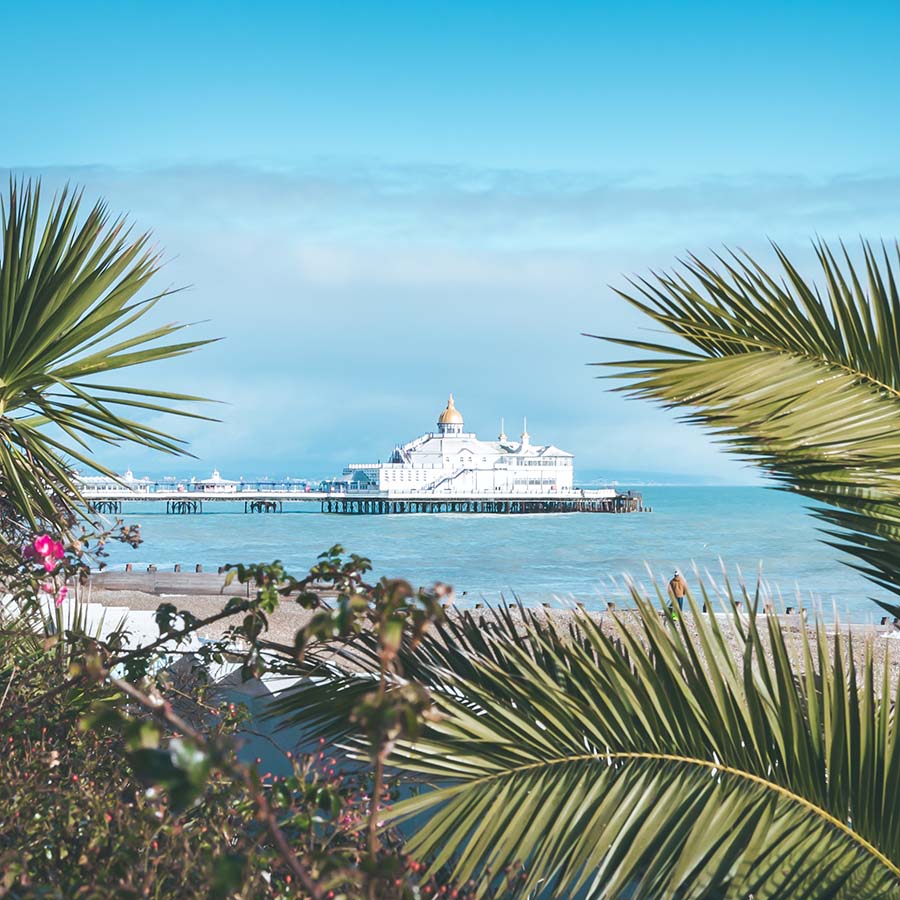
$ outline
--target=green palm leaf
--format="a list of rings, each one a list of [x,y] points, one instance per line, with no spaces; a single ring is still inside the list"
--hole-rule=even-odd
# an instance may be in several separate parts
[[[775,246],[783,277],[778,282],[748,256],[716,257],[720,271],[691,256],[680,273],[632,281],[633,292],[619,294],[680,340],[674,345],[615,338],[604,339],[653,355],[612,363],[627,383],[619,390],[686,411],[687,420],[712,430],[733,451],[759,464],[773,475],[781,487],[822,502],[814,513],[827,524],[827,541],[854,556],[853,565],[890,593],[900,594],[900,302],[892,262],[884,247],[879,258],[872,247],[863,243],[864,274],[860,276],[844,250],[841,264],[823,242],[815,246],[824,281],[824,291],[804,280],[784,253]],[[900,615],[900,604],[878,601],[895,615]]]
[[[571,640],[586,641],[574,624],[568,632],[561,632],[548,620],[517,603],[514,607],[501,606],[478,612],[460,610],[425,633],[414,648],[410,645],[409,635],[405,635],[398,654],[397,667],[403,678],[433,689],[440,689],[445,682],[445,673],[449,671],[474,683],[480,683],[479,660],[489,660],[502,667],[508,658],[504,648],[508,644],[518,647],[554,676],[558,660],[552,650]],[[364,631],[345,644],[326,643],[324,647],[308,649],[302,663],[293,658],[277,657],[278,673],[297,679],[295,684],[279,692],[267,706],[266,717],[278,720],[280,728],[301,727],[312,733],[326,736],[332,742],[341,740],[356,732],[352,714],[362,698],[372,690],[372,679],[379,670],[380,649],[377,638],[371,631]],[[492,675],[487,683],[496,691],[495,680]]]
[[[692,606],[694,627],[672,626],[634,589],[639,618],[622,625],[617,641],[583,616],[576,624],[581,640],[557,642],[533,635],[531,641],[544,647],[538,656],[509,641],[497,642],[502,661],[484,656],[472,662],[478,678],[442,672],[444,687],[433,692],[444,718],[430,727],[422,740],[396,748],[392,762],[429,780],[433,788],[395,806],[388,814],[391,821],[416,820],[406,850],[437,868],[449,863],[457,879],[475,879],[483,896],[586,897],[761,898],[900,897],[900,824],[893,809],[900,772],[900,748],[886,669],[878,700],[871,648],[860,661],[839,636],[832,650],[821,624],[812,641],[805,630],[786,636],[774,616],[760,630],[754,615],[743,619],[734,607],[725,625]]]
[[[113,476],[89,451],[94,443],[135,443],[167,454],[185,453],[184,442],[127,416],[130,411],[198,416],[173,404],[203,400],[195,396],[93,382],[97,375],[186,354],[208,342],[203,340],[173,342],[169,339],[186,326],[172,323],[133,335],[127,331],[171,292],[166,291],[144,300],[135,299],[159,268],[160,255],[150,247],[148,233],[132,238],[122,218],[111,222],[104,203],[97,203],[83,218],[80,212],[81,197],[65,190],[52,202],[41,228],[40,186],[11,182],[8,203],[2,201],[2,255],[0,259],[0,485],[7,523],[20,518],[34,526],[41,520],[59,525],[69,520],[82,502],[71,468],[72,463]]]

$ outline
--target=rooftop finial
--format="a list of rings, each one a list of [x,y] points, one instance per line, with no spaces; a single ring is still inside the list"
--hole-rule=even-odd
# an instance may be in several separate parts
[[[505,432],[505,419],[501,416],[501,430],[497,440],[503,442],[507,441],[507,436]]]
[[[521,436],[521,441],[523,445],[528,445],[530,438],[530,436],[527,430],[527,416],[523,418],[523,432]]]

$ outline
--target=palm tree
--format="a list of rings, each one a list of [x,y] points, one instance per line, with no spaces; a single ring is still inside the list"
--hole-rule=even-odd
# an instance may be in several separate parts
[[[900,252],[862,244],[863,266],[859,272],[842,245],[842,262],[823,241],[814,246],[823,278],[822,289],[804,279],[782,250],[774,248],[782,270],[778,279],[747,255],[731,253],[716,257],[720,270],[692,256],[674,273],[633,280],[623,297],[678,340],[673,344],[614,338],[606,339],[640,352],[640,358],[613,363],[626,383],[621,390],[686,412],[687,420],[710,428],[733,451],[760,464],[782,487],[821,502],[814,513],[827,524],[827,541],[852,555],[853,565],[886,590],[900,595],[900,299],[895,272]],[[879,602],[895,616],[900,615],[900,604]]]
[[[0,258],[0,492],[4,508],[4,534],[22,520],[34,527],[41,521],[63,527],[79,509],[81,498],[72,465],[114,475],[91,455],[91,441],[117,445],[127,441],[167,453],[185,453],[185,444],[162,431],[127,417],[132,411],[196,415],[173,407],[173,403],[199,401],[200,397],[106,383],[106,374],[190,352],[207,341],[167,342],[184,325],[166,324],[135,335],[131,328],[172,291],[136,299],[159,268],[160,255],[150,247],[148,233],[133,237],[124,219],[111,220],[105,205],[98,201],[83,219],[80,215],[81,195],[64,190],[53,200],[41,224],[40,184],[10,182],[8,203],[0,201],[2,212]]]

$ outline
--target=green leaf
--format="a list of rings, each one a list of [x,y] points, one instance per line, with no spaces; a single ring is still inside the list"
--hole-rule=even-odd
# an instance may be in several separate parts
[[[210,760],[205,751],[188,741],[174,737],[166,750],[149,747],[141,747],[128,753],[128,757],[137,777],[146,783],[163,787],[168,791],[171,804],[175,810],[183,810],[203,791],[210,769]]]
[[[431,692],[444,717],[428,726],[420,740],[398,742],[390,762],[431,781],[432,788],[398,804],[385,815],[394,822],[416,820],[406,850],[435,869],[449,864],[454,880],[474,879],[482,897],[501,892],[501,872],[511,871],[517,896],[606,898],[618,896],[663,897],[847,898],[900,896],[900,834],[881,819],[883,791],[896,776],[873,735],[898,728],[890,701],[866,695],[864,686],[873,684],[873,655],[867,652],[861,667],[841,643],[811,645],[805,631],[791,637],[820,674],[810,693],[775,617],[765,619],[768,648],[754,619],[738,638],[739,612],[731,606],[731,624],[704,614],[690,601],[693,627],[673,627],[634,589],[639,615],[608,635],[584,615],[577,619],[571,642],[525,630],[524,647],[499,639],[491,654],[469,659],[459,673],[443,669],[444,689]]]
[[[178,408],[175,404],[199,400],[189,395],[93,382],[96,375],[183,355],[208,342],[203,340],[171,342],[170,338],[185,326],[170,324],[135,333],[128,332],[171,291],[143,300],[135,300],[159,269],[159,255],[149,249],[149,235],[130,238],[123,219],[111,223],[104,204],[98,203],[82,217],[80,196],[65,190],[47,208],[40,240],[36,237],[42,216],[39,185],[11,180],[0,237],[0,499],[18,516],[36,526],[40,520],[63,529],[85,506],[70,467],[74,461],[89,470],[112,474],[87,452],[93,441],[112,444],[133,443],[167,453],[185,453],[184,444],[162,431],[123,417],[115,407],[199,417],[195,411]],[[54,438],[53,425],[63,436]]]

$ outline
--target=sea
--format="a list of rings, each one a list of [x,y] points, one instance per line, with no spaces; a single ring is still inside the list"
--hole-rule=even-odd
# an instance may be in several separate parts
[[[650,512],[614,515],[585,513],[517,515],[435,514],[352,516],[320,513],[314,504],[286,506],[282,513],[244,514],[242,503],[207,503],[201,515],[166,515],[164,504],[126,504],[123,517],[128,524],[140,524],[144,542],[136,549],[113,545],[107,564],[120,570],[130,561],[138,572],[152,564],[165,571],[180,563],[187,572],[199,563],[207,570],[229,563],[282,561],[294,575],[303,575],[320,553],[336,544],[372,560],[374,577],[403,577],[419,587],[441,582],[454,586],[459,605],[519,600],[528,605],[570,606],[579,602],[593,610],[605,609],[608,602],[626,602],[628,577],[652,592],[654,580],[663,585],[678,567],[694,588],[700,576],[712,587],[724,585],[723,567],[734,585],[742,578],[752,592],[759,578],[777,606],[821,606],[826,617],[854,623],[877,621],[884,613],[871,598],[890,600],[891,596],[840,560],[849,558],[820,541],[819,523],[808,512],[809,502],[791,494],[759,486],[640,486]]]

